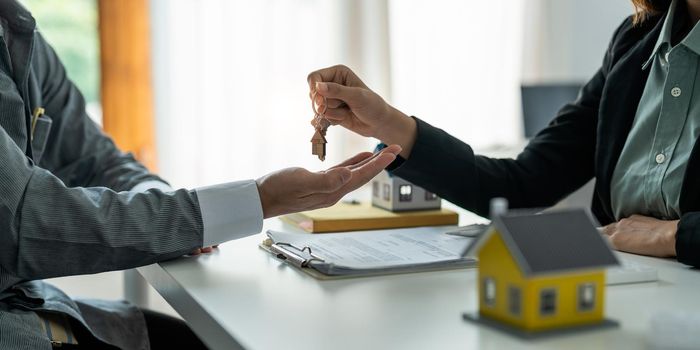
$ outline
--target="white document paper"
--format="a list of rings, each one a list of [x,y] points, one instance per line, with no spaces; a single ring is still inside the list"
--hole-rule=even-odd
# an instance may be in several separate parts
[[[464,265],[468,262],[474,264],[474,260],[462,258],[461,254],[473,238],[445,234],[454,227],[422,227],[418,228],[338,233],[320,234],[313,235],[270,231],[267,233],[274,242],[282,242],[291,244],[298,248],[310,247],[314,255],[324,260],[324,263],[316,262],[314,268],[328,274],[349,274],[353,272],[404,269],[414,269],[418,267],[437,267],[458,264]]]

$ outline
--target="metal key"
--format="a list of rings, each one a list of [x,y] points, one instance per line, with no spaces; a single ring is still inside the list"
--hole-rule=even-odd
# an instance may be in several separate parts
[[[311,140],[312,146],[312,155],[316,155],[321,161],[325,161],[326,151],[326,146],[327,142],[325,136],[330,123],[323,115],[327,107],[325,105],[325,97],[324,100],[324,106],[323,110],[319,112],[316,105],[315,100],[316,93],[315,90],[312,94],[312,108],[315,114],[314,119],[314,125],[315,131],[313,136]]]
[[[316,155],[321,161],[325,161],[326,151],[326,144],[327,142],[324,135],[323,136],[324,132],[317,128],[315,131],[313,136],[311,140],[312,146],[312,155]]]

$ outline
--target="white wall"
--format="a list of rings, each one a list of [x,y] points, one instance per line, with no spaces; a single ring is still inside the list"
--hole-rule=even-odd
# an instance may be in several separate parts
[[[632,13],[631,0],[526,0],[522,78],[525,83],[542,82],[558,82],[587,81],[599,67],[612,34],[622,20]]]
[[[524,12],[522,76],[522,83],[565,82],[584,82],[591,78],[601,64],[605,51],[614,31],[624,19],[632,13],[633,9],[629,0],[526,0],[526,8]],[[595,180],[591,181],[559,203],[556,207],[589,207],[591,200]]]

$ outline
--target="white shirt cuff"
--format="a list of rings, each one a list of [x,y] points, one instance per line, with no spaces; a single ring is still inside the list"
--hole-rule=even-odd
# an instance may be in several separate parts
[[[173,191],[172,187],[165,183],[160,181],[154,180],[150,180],[148,181],[142,182],[133,187],[130,191],[135,192],[144,192],[151,189],[156,189],[160,190],[164,192],[169,192]]]
[[[203,238],[203,246],[210,246],[219,244],[227,241],[244,237],[261,232],[263,223],[263,214],[257,185],[254,179],[198,188],[195,189],[198,199],[204,227]]]

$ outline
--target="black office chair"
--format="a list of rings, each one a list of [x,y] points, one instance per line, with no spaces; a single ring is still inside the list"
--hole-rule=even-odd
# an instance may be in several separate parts
[[[581,83],[561,83],[557,84],[543,84],[521,85],[521,94],[523,118],[524,132],[526,138],[531,138],[546,126],[554,117],[559,109],[567,103],[574,101],[577,97],[582,85]]]

